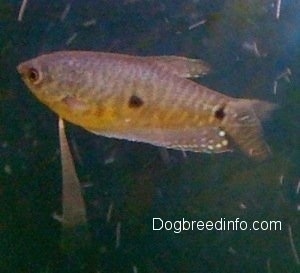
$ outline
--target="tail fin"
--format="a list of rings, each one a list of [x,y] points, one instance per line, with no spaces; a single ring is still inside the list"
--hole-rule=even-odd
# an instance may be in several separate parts
[[[263,135],[263,130],[261,125],[261,121],[267,119],[270,115],[271,112],[277,108],[277,105],[263,101],[255,100],[240,99],[236,99],[229,102],[227,106],[231,113],[228,117],[226,128],[228,133],[234,141],[240,148],[246,154],[251,157],[258,160],[263,160],[267,158],[271,153],[270,148],[264,140]]]

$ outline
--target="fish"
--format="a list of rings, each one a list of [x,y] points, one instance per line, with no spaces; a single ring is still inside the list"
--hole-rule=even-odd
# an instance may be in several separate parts
[[[25,84],[36,97],[64,120],[79,126],[97,135],[146,143],[167,148],[185,151],[208,153],[220,153],[232,151],[238,149],[251,158],[259,160],[264,160],[271,154],[271,150],[265,141],[261,122],[269,117],[272,111],[277,108],[276,104],[255,99],[234,98],[204,86],[192,79],[210,73],[211,67],[203,61],[179,56],[138,56],[115,53],[84,51],[57,51],[48,54],[44,54],[19,64],[17,70]]]

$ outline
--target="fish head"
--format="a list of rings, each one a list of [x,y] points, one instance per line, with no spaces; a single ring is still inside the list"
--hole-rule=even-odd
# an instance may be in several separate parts
[[[60,97],[60,92],[55,85],[53,79],[56,73],[54,73],[55,69],[51,63],[47,63],[43,58],[38,57],[21,63],[17,66],[17,70],[21,76],[23,81],[32,93],[44,103],[49,103],[56,100]]]
[[[84,84],[94,75],[88,70],[89,64],[77,57],[75,53],[57,52],[39,56],[21,63],[17,66],[17,70],[21,76],[23,81],[29,89],[37,98],[41,102],[63,119],[86,128],[94,128],[98,126],[98,122],[96,118],[103,112],[101,106],[93,94],[93,88]]]
[[[54,55],[49,54],[47,55],[42,55],[36,58],[21,63],[16,67],[23,80],[32,93],[45,104],[49,104],[60,101],[66,97],[73,97],[78,89],[79,81],[82,77],[81,71],[75,68],[73,60]]]
[[[17,70],[21,76],[23,81],[30,90],[40,101],[48,106],[52,110],[62,117],[66,115],[65,111],[74,110],[85,110],[86,106],[86,101],[84,101],[88,96],[82,96],[82,82],[87,75],[86,71],[82,71],[79,67],[81,66],[76,59],[71,56],[64,57],[66,56],[63,54],[58,53],[54,54],[48,54],[37,57],[21,63],[17,66]]]

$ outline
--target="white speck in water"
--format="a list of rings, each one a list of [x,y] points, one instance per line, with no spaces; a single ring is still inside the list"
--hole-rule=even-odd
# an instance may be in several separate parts
[[[276,19],[278,20],[280,16],[281,4],[281,0],[277,0],[276,7]]]
[[[4,167],[4,172],[9,175],[12,174],[12,170],[10,165],[6,164]]]
[[[6,141],[2,143],[2,148],[7,148],[8,146],[8,141],[7,143]]]
[[[116,243],[115,248],[118,249],[120,245],[121,233],[121,222],[118,222],[116,228]]]
[[[75,33],[74,33],[70,36],[66,42],[66,45],[70,45],[76,38],[78,34],[76,31]]]
[[[237,252],[234,248],[230,246],[228,249],[228,252],[233,255],[237,254]]]
[[[136,266],[134,264],[133,269],[133,273],[138,273],[138,270]]]
[[[245,204],[244,203],[240,203],[240,208],[242,209],[246,209],[247,208]]]
[[[82,25],[85,27],[89,27],[95,25],[96,25],[97,21],[94,17],[93,19],[91,19],[87,21],[85,21]]]
[[[23,0],[21,6],[20,11],[19,9],[18,21],[20,22],[22,21],[23,17],[26,7],[28,0]]]
[[[284,179],[284,175],[280,175],[279,179],[279,183],[282,185],[283,185]]]
[[[206,19],[204,19],[200,20],[200,21],[193,24],[188,27],[188,30],[191,30],[195,28],[200,26],[201,25],[205,24],[207,21]]]
[[[63,22],[67,16],[70,10],[71,6],[71,5],[72,4],[68,3],[65,8],[63,12],[62,13],[60,18],[61,22]]]
[[[300,192],[300,181],[299,179],[296,190],[296,194],[299,194]]]
[[[64,219],[63,216],[58,214],[59,213],[54,212],[52,215],[52,218],[57,221],[61,223],[65,220]]]

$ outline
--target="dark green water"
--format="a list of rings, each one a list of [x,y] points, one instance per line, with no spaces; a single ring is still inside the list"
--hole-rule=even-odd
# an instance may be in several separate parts
[[[290,226],[295,249],[300,256],[300,194],[296,191],[300,178],[300,92],[300,1],[282,0],[280,18],[276,20],[276,1],[259,0],[195,1],[103,1],[29,1],[22,22],[17,21],[21,1],[2,1],[0,3],[0,237],[0,272],[257,272],[300,272],[300,268],[292,249],[289,233]],[[160,149],[147,145],[98,137],[72,125],[67,125],[67,133],[73,150],[79,176],[84,189],[93,244],[90,248],[75,249],[71,260],[61,253],[61,224],[52,218],[53,212],[61,212],[61,170],[56,116],[34,98],[20,80],[15,68],[18,63],[45,52],[67,49],[80,49],[128,53],[138,55],[179,55],[202,58],[213,66],[214,72],[198,82],[231,96],[262,99],[279,104],[280,108],[264,126],[266,139],[274,153],[271,159],[263,163],[253,162],[238,152],[220,155],[211,155],[187,153],[187,158],[177,151],[168,151],[169,160],[164,160]],[[184,231],[178,234],[171,231],[152,231],[152,221],[154,217],[170,220],[217,220],[221,219],[247,221],[248,225],[255,221],[281,220],[282,231],[231,231]],[[292,71],[289,82],[282,77],[278,81],[277,94],[273,93],[274,80],[288,68]],[[120,225],[120,245],[116,249],[116,227]],[[113,203],[111,219],[107,222],[107,212]],[[62,15],[68,4],[70,8],[63,20]],[[207,23],[194,27],[190,26],[203,20]]]

